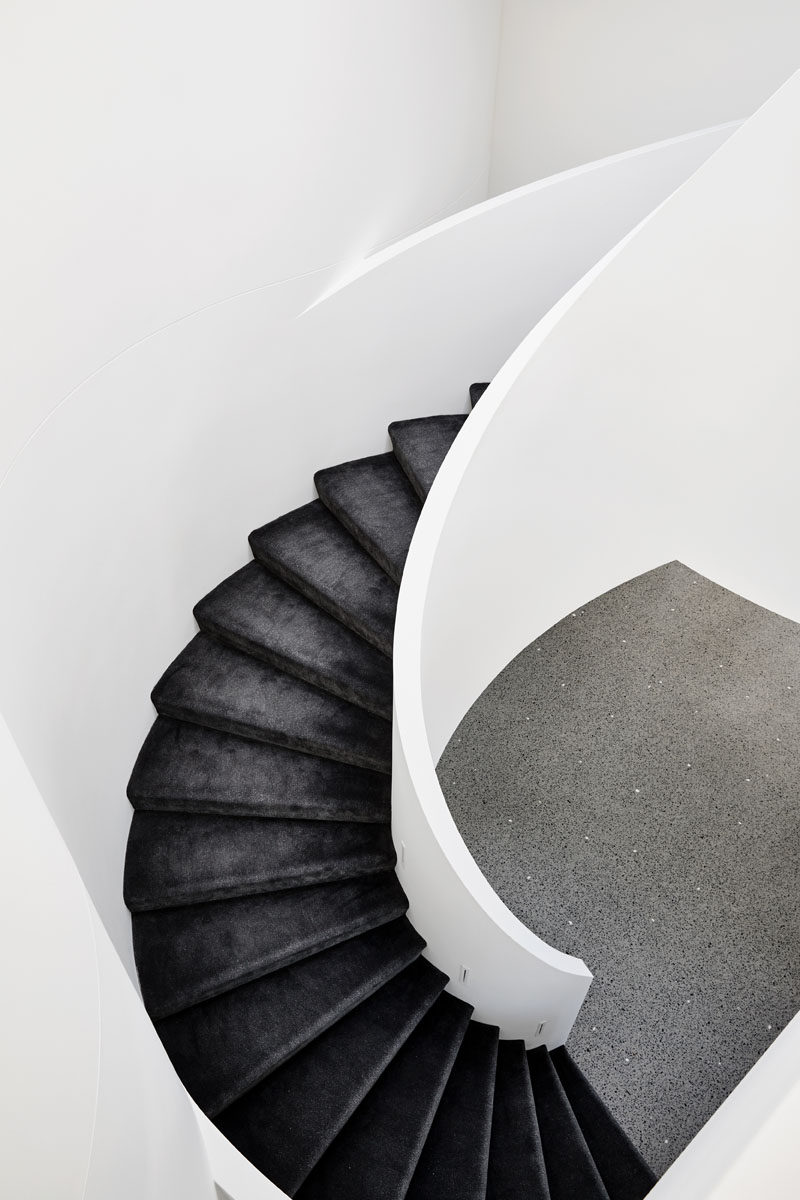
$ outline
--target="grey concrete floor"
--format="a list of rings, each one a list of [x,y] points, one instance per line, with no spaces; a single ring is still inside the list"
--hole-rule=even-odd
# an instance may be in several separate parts
[[[736,596],[676,562],[622,585],[570,615],[516,657],[480,697],[454,734],[439,763],[439,777],[453,815],[475,859],[504,901],[530,928],[554,946],[582,957],[596,977],[568,1044],[577,1061],[657,1172],[667,1167],[800,1007],[800,626]]]

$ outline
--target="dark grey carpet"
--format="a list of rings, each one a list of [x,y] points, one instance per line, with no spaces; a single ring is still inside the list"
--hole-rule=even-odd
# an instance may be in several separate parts
[[[194,614],[201,629],[317,687],[331,692],[388,720],[392,720],[392,665],[385,655],[258,563],[251,561],[217,587],[195,606]]]
[[[407,476],[392,452],[345,463],[319,471],[314,476],[315,485],[322,501],[359,543],[399,585],[413,533],[421,510],[421,504]]]
[[[276,519],[250,534],[249,540],[255,558],[275,574],[387,655],[391,657],[394,622],[398,595],[398,587],[319,499]]]
[[[220,1115],[218,1123],[223,1132],[268,1177],[291,1196],[297,1190],[394,1058],[444,988],[447,978],[423,958],[418,958],[361,1004]]]
[[[165,717],[157,717],[140,752],[127,791],[134,808],[145,810],[206,813],[210,814],[386,823],[390,820],[390,777],[335,761]]]
[[[800,983],[800,627],[730,593],[675,562],[622,585],[567,617],[521,654],[490,686],[458,727],[439,764],[439,776],[453,814],[479,865],[511,909],[546,941],[584,958],[596,977],[569,1043],[570,1051],[653,1168],[663,1172],[798,1009]]]
[[[441,465],[454,440],[468,417],[460,414],[427,417],[395,422],[388,427],[394,453],[420,499],[426,498]]]
[[[332,1144],[314,1168],[297,1194],[303,1200],[403,1200],[460,1046],[469,1024],[472,1008],[445,992],[436,999]]]
[[[391,427],[397,453],[356,460],[316,473],[319,500],[278,518],[250,535],[256,559],[225,580],[194,607],[201,630],[170,664],[151,694],[158,714],[135,765],[127,791],[135,810],[128,840],[124,885],[143,997],[174,1067],[190,1092],[234,1144],[292,1195],[308,1200],[486,1200],[631,1200],[641,1200],[650,1178],[631,1190],[639,1160],[593,1093],[579,1089],[576,1111],[567,1100],[558,1071],[544,1050],[537,1058],[533,1086],[523,1043],[498,1043],[498,1030],[470,1020],[472,1008],[444,991],[448,978],[421,957],[425,945],[405,916],[408,903],[397,878],[389,822],[391,750],[391,643],[400,574],[424,496],[465,416],[443,416]],[[587,1138],[626,1186],[624,1193],[598,1194],[598,1175],[580,1131],[588,1120]],[[533,1092],[539,1091],[549,1145],[543,1153]],[[549,1195],[544,1162],[554,1175],[555,1197]],[[486,385],[469,389],[474,404]]]

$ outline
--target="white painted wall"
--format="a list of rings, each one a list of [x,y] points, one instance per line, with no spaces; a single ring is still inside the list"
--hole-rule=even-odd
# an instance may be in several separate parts
[[[3,132],[2,240],[0,470],[56,404],[105,362],[161,327],[229,296],[357,259],[371,249],[486,195],[500,0],[339,0],[228,0],[149,0],[121,3],[6,0],[0,13],[0,108]]]
[[[293,319],[371,248],[486,195],[500,0],[386,0],[210,3],[166,0],[119,4],[9,1],[0,12],[0,90],[4,151],[0,212],[4,284],[0,298],[0,478],[0,522],[5,553],[1,707],[129,970],[129,922],[119,895],[128,810],[123,786],[152,713],[146,695],[191,628],[190,604],[246,555],[246,531],[307,496],[312,471],[332,454],[347,458],[356,443],[346,427],[337,443],[333,397],[347,382],[314,376],[314,390],[298,393],[294,377],[310,353],[292,328]]]
[[[499,60],[490,195],[579,164],[702,127],[749,116],[800,64],[800,6],[787,0],[621,0],[504,0],[502,41]]]
[[[191,1105],[85,891],[79,875],[6,728],[0,720],[0,928],[3,950],[2,1021],[0,1025],[0,1144],[2,1148],[2,1194],[32,1200],[216,1200],[212,1176]]]

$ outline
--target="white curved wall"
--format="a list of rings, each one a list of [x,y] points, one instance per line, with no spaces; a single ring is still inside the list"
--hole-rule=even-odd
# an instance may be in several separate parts
[[[0,918],[4,961],[0,1055],[0,1127],[2,1194],[32,1200],[215,1200],[216,1192],[191,1105],[90,902],[77,871],[5,727],[0,720]]]
[[[502,37],[498,68],[490,195],[591,160],[702,127],[749,116],[800,64],[800,7],[785,0],[674,0],[569,0],[504,0]]]
[[[472,603],[469,589],[461,587],[466,561],[492,595],[486,627],[478,619],[456,650],[452,634],[445,639],[447,654],[438,656],[428,646],[429,581],[438,571],[438,541],[449,522],[448,510],[453,493],[486,424],[487,405],[498,390],[494,383],[457,439],[423,509],[405,568],[395,631],[395,718],[393,764],[393,835],[399,855],[398,873],[409,899],[411,919],[427,941],[427,954],[450,978],[449,990],[473,1005],[477,1018],[500,1026],[503,1036],[556,1046],[566,1040],[592,977],[583,962],[552,950],[510,914],[483,877],[459,835],[438,784],[434,765],[444,744],[440,712],[461,699],[457,687],[462,673],[482,672],[486,653],[492,654],[505,616],[497,608],[506,600],[482,538],[495,539],[514,563],[526,554],[524,541],[513,550],[492,524],[493,497],[488,494],[485,512],[471,511],[472,527],[460,529],[458,545],[451,562],[453,587],[446,589],[453,625],[461,632]],[[728,127],[593,164],[487,203],[471,216],[451,219],[428,243],[421,241],[415,252],[438,264],[438,276],[467,286],[472,278],[480,278],[478,323],[474,325],[463,300],[452,298],[448,307],[462,315],[448,369],[456,373],[461,358],[483,342],[485,325],[496,319],[498,306],[508,303],[514,318],[503,317],[506,331],[518,330],[521,319],[542,315],[600,256],[674,188],[731,133]],[[407,250],[394,261],[394,292],[419,276],[414,250]],[[528,462],[522,477],[537,469],[538,455],[525,445]],[[530,598],[514,579],[515,601],[524,606]],[[438,311],[439,292],[433,288],[424,292],[433,302],[429,311]],[[506,449],[509,464],[521,448]],[[355,285],[343,295],[359,296]],[[517,487],[521,476],[512,471],[511,478]]]
[[[369,250],[486,195],[491,118],[499,27],[499,0],[389,0],[378,5],[366,0],[229,1],[149,0],[109,4],[96,0],[28,4],[11,0],[0,11],[0,107],[3,113],[2,253],[4,280],[0,308],[4,333],[0,365],[0,473],[34,428],[63,397],[116,354],[171,322],[234,294],[353,261]]]
[[[736,592],[794,619],[800,618],[800,563],[793,547],[800,492],[795,464],[800,437],[800,365],[797,359],[800,160],[792,150],[800,117],[800,79],[797,74],[688,181],[563,299],[505,364],[468,423],[438,477],[420,521],[415,546],[430,562],[418,651],[427,738],[434,760],[464,714],[484,688],[519,651],[566,614],[627,579],[675,557]]]
[[[471,419],[460,480],[456,481],[433,562],[425,611],[422,663],[427,728],[435,756],[482,689],[526,645],[570,611],[630,577],[676,557],[740,594],[794,619],[800,618],[800,562],[792,547],[800,496],[795,462],[800,436],[796,334],[800,317],[797,282],[800,265],[800,160],[794,149],[800,116],[800,75],[795,76],[612,255],[607,263],[541,323],[502,370]]]

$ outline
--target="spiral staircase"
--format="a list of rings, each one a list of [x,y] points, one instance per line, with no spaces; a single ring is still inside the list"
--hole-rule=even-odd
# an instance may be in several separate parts
[[[393,870],[396,860],[390,832],[392,632],[403,566],[422,504],[466,415],[444,415],[397,422],[388,427],[393,451],[321,470],[314,476],[319,498],[271,522],[249,535],[254,558],[195,606],[198,633],[166,671],[151,695],[158,715],[135,765],[128,792],[135,810],[127,848],[124,897],[132,915],[136,961],[145,1004],[173,1064],[194,1099],[230,1141],[288,1195],[310,1199],[516,1200],[639,1200],[655,1182],[653,1174],[565,1049],[501,1039],[498,1028],[472,1019],[472,1007],[447,992],[448,978],[424,958],[425,944],[406,917],[407,900]],[[487,384],[473,384],[469,396],[476,403]]]

